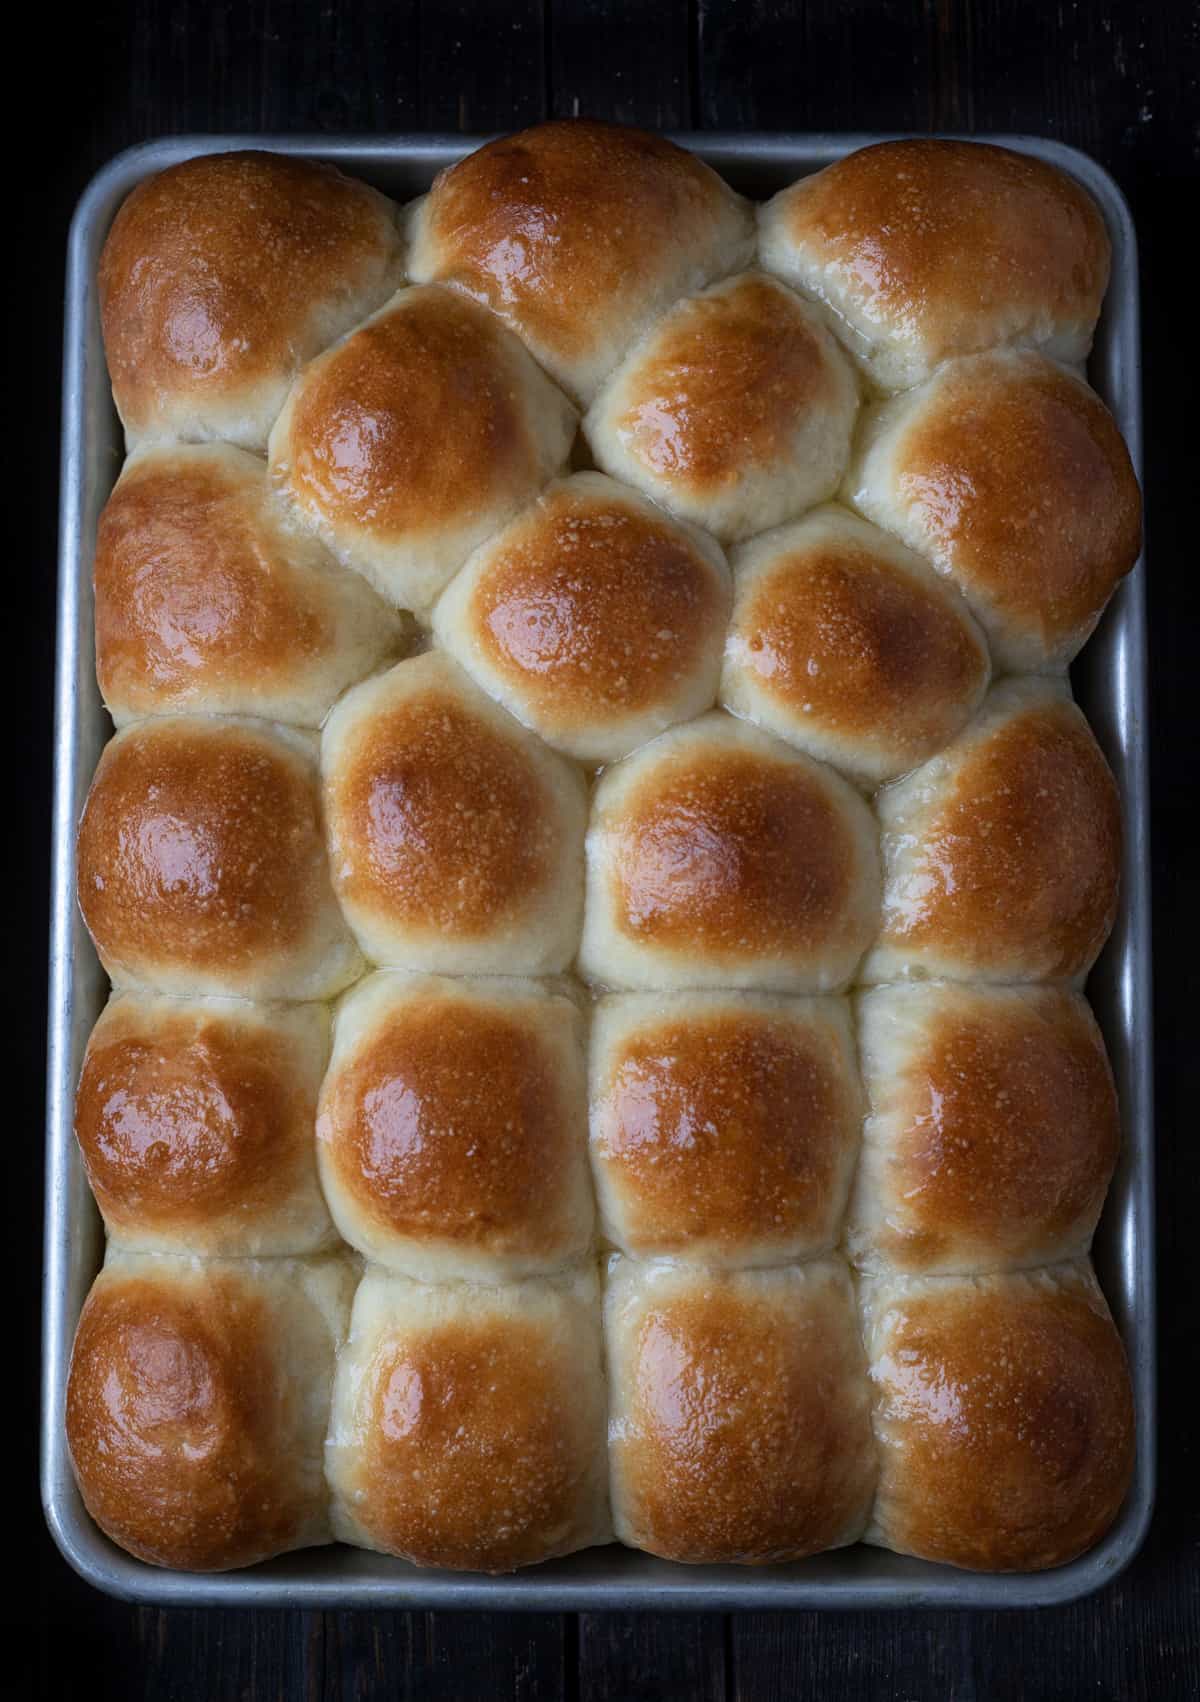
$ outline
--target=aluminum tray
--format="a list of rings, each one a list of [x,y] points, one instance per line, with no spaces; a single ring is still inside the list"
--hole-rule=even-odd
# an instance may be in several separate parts
[[[101,346],[95,284],[98,255],[113,215],[126,194],[147,175],[195,154],[251,146],[332,160],[403,201],[424,191],[436,171],[478,146],[478,137],[413,136],[379,139],[216,136],[170,138],[135,148],[110,161],[85,191],[71,226],[66,291],[49,1044],[45,1247],[42,1493],[49,1527],[66,1560],[90,1583],[115,1595],[142,1603],[307,1608],[466,1608],[499,1610],[712,1609],[1029,1606],[1067,1602],[1110,1581],[1134,1556],[1150,1522],[1155,1474],[1155,1351],[1147,687],[1144,565],[1127,579],[1073,674],[1075,688],[1121,785],[1126,839],[1121,914],[1088,988],[1106,1037],[1121,1095],[1125,1146],[1094,1249],[1097,1268],[1130,1357],[1139,1437],[1134,1482],[1118,1521],[1100,1545],[1070,1565],[1041,1575],[975,1575],[860,1546],[790,1565],[756,1569],[679,1566],[612,1545],[506,1577],[440,1573],[342,1546],[304,1551],[239,1572],[206,1576],[171,1573],[142,1564],[113,1546],[90,1521],[73,1480],[63,1428],[64,1393],[73,1328],[103,1250],[100,1226],[71,1134],[71,1101],[87,1037],[107,987],[77,909],[73,857],[74,832],[95,762],[111,730],[94,678],[90,570],[97,514],[118,473],[122,449]],[[1114,181],[1088,157],[1058,143],[1002,135],[993,139],[1053,162],[1086,184],[1104,212],[1113,244],[1113,274],[1089,373],[1113,411],[1140,472],[1141,432],[1137,258],[1130,213]],[[863,134],[755,136],[700,133],[678,137],[743,191],[760,198],[880,136]]]

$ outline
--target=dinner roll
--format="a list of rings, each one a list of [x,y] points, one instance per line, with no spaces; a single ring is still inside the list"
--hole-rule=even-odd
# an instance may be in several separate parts
[[[1082,981],[1105,942],[1115,917],[1121,853],[1120,801],[1115,781],[1083,715],[1070,700],[1065,682],[1017,678],[994,687],[972,724],[943,753],[876,796],[883,832],[884,890],[882,931],[863,967],[862,980],[880,983],[912,977],[1001,982]]]
[[[1116,586],[1138,559],[1141,530],[1140,492],[1123,439],[1103,403],[1083,382],[1037,354],[999,352],[949,364],[918,390],[868,410],[845,485],[851,502],[867,516],[925,555],[957,584],[986,632],[997,662],[1010,671],[1064,669],[1084,644]]]
[[[339,1357],[327,1454],[335,1535],[351,1544],[404,1557],[419,1565],[501,1573],[610,1540],[605,1477],[605,1388],[601,1362],[597,1280],[592,1267],[567,1275],[494,1287],[428,1286],[370,1268],[355,1297],[349,1342]]]
[[[350,337],[304,369],[270,435],[271,474],[305,523],[315,528],[344,563],[362,573],[393,603],[425,611],[473,548],[508,518],[566,463],[577,418],[569,402],[542,374],[517,339],[481,308],[442,288],[410,288],[401,291]]]
[[[316,727],[340,693],[401,648],[405,631],[400,618],[358,577],[339,567],[316,540],[288,525],[273,498],[262,460],[228,445],[151,447],[131,458],[100,516],[94,568],[97,673],[103,697],[118,726],[142,716],[182,711],[249,714]]]
[[[675,523],[627,488],[595,472],[582,472],[548,488],[538,502],[480,548],[442,596],[434,613],[434,633],[488,692],[550,743],[584,761],[603,761],[622,756],[675,721],[690,718],[713,703],[730,598],[728,570],[719,549],[701,534]]]
[[[580,964],[588,979],[615,987],[749,986],[795,992],[833,990],[848,983],[878,923],[879,873],[875,822],[861,798],[838,775],[728,715],[712,714],[666,733],[603,775],[595,791],[587,844],[587,894]]]
[[[322,841],[314,740],[307,735],[251,720],[181,717],[139,722],[119,733],[103,750],[80,822],[77,852],[79,902],[102,963],[116,986],[143,985],[171,994],[226,993],[249,999],[320,999],[339,991],[360,973],[361,960],[334,900]]]
[[[923,1273],[1000,1270],[1051,1263],[1087,1251],[1114,1167],[1120,1139],[1116,1091],[1099,1030],[1082,996],[1057,988],[990,988],[935,984],[876,988],[859,1000],[859,1046],[869,1109],[847,1228],[850,1257],[862,1265]]]
[[[123,202],[103,248],[98,280],[105,351],[115,399],[130,445],[149,439],[224,440],[261,450],[297,369],[379,305],[396,289],[403,272],[396,208],[375,191],[323,163],[264,152],[229,152],[188,159],[142,181]]]
[[[724,1265],[777,1263],[815,1254],[836,1241],[859,1144],[862,1109],[848,1010],[840,999],[787,999],[741,992],[618,995],[602,1000],[595,1011],[590,1054],[590,1141],[604,1236],[635,1258],[665,1256]]]
[[[339,1256],[308,1260],[214,1261],[110,1252],[82,1310],[74,1342],[66,1400],[67,1440],[83,1500],[93,1519],[112,1540],[145,1562],[188,1571],[214,1571],[247,1566],[276,1554],[331,1540],[323,1454],[336,1349],[345,1335],[355,1275],[353,1261]]]
[[[859,1539],[866,1521],[877,1476],[865,1368],[850,1284],[844,1264],[835,1258],[773,1270],[722,1272],[672,1263],[643,1264],[613,1256],[603,1309],[610,1382],[610,1452],[613,1517],[618,1538],[629,1545],[676,1561],[756,1564],[793,1560]]]
[[[1025,1273],[969,1277],[879,1279],[862,1284],[866,1341],[875,1395],[874,1419],[881,1458],[879,1488],[866,1540],[899,1552],[974,1570],[1036,1571],[1068,1562],[1100,1539],[1115,1517],[1130,1483],[1134,1456],[1134,1415],[1123,1347],[1089,1267],[1083,1262]]]
[[[324,727],[321,756],[331,861],[338,895],[367,956],[378,963],[451,973],[554,973],[568,966],[579,939],[586,798],[581,775],[495,706],[448,656],[428,651],[351,690],[335,709]]]
[[[183,1001],[129,991],[113,997],[91,1033],[75,1100],[75,1130],[93,1192],[102,1211],[111,1244],[130,1249],[217,1257],[308,1253],[337,1239],[318,1182],[314,1133],[318,1090],[329,1049],[329,1018],[323,1006],[265,1007],[229,999]]]
[[[961,730],[982,699],[990,676],[987,645],[959,593],[939,580],[922,560],[882,532],[833,505],[744,545],[734,556],[735,599],[721,682],[721,697],[726,706],[869,787],[896,776],[925,760]]]
[[[491,308],[526,341],[540,362],[574,398],[587,401],[642,329],[671,302],[748,263],[755,232],[750,207],[695,155],[654,134],[586,119],[546,123],[489,143],[441,173],[413,215],[410,273],[418,281],[439,280]]]
[[[318,1132],[322,1182],[341,1235],[373,1261],[424,1280],[503,1281],[550,1270],[585,1252],[591,1242],[594,1212],[586,1159],[586,1092],[581,1014],[574,1000],[537,982],[495,977],[475,982],[384,971],[359,984],[338,1010],[332,1061],[321,1092]]]
[[[1085,190],[1056,166],[1030,156],[987,144],[922,138],[885,142],[855,152],[781,192],[760,211],[760,254],[765,267],[826,307],[836,332],[878,386],[895,391],[919,383],[943,359],[1005,344],[1041,348],[1054,359],[1081,364],[1087,356],[1109,275],[1110,245],[1100,212]]]
[[[679,304],[653,326],[611,378],[584,420],[584,432],[597,464],[724,540],[740,539],[780,523],[834,494],[846,469],[859,394],[853,371],[814,309],[778,282],[759,273],[744,273]]]

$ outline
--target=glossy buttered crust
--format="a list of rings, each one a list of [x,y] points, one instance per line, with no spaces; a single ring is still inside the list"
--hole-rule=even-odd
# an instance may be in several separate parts
[[[360,974],[362,963],[333,895],[321,826],[315,741],[270,724],[229,718],[173,717],[135,723],[114,737],[101,756],[80,823],[77,848],[79,902],[102,962],[116,986],[147,986],[171,994],[224,993],[246,998],[310,999],[331,996]]]
[[[80,902],[119,992],[92,1037],[77,1100],[77,1132],[112,1241],[78,1331],[67,1424],[85,1502],[116,1541],[165,1566],[232,1567],[331,1535],[320,1465],[332,1369],[357,1260],[319,1256],[335,1226],[372,1261],[338,1367],[326,1455],[337,1536],[424,1564],[504,1572],[610,1537],[606,1464],[620,1539],[680,1561],[770,1562],[870,1537],[958,1565],[1029,1569],[1069,1560],[1111,1522],[1128,1480],[1132,1417],[1120,1344],[1082,1265],[1118,1144],[1114,1089],[1094,1022],[1074,992],[998,983],[1081,981],[1112,924],[1120,844],[1116,787],[1062,682],[988,679],[998,669],[1062,670],[1138,551],[1139,494],[1112,420],[1067,364],[1084,356],[1107,272],[1107,241],[1090,200],[1058,172],[998,149],[920,142],[869,150],[780,196],[764,212],[756,273],[748,207],[694,158],[660,139],[589,123],[554,124],[487,146],[445,174],[406,220],[415,286],[403,288],[394,209],[331,171],[252,155],[194,161],[135,193],[113,227],[100,284],[116,394],[135,453],[102,517],[96,567],[98,672],[122,732],[103,757],[80,829]],[[852,1193],[863,1100],[846,1000],[794,996],[904,978],[856,1001],[868,1135]],[[583,1000],[550,976],[577,966],[601,996],[592,1013],[589,1184]],[[593,1248],[598,1226],[608,1268],[609,1449]],[[921,387],[855,417],[860,386],[836,338],[880,388]],[[396,606],[427,619],[441,648],[389,667],[411,630]],[[861,1274],[871,1373],[837,1239],[844,1228]],[[330,1023],[321,1001],[363,971],[387,964],[343,1001],[318,1102]],[[583,891],[587,791],[578,763],[607,763],[593,790]]]
[[[523,337],[543,365],[571,395],[585,403],[649,321],[674,301],[747,264],[754,245],[751,209],[704,162],[658,135],[587,119],[544,124],[488,144],[440,174],[412,220],[410,270],[417,282],[440,281],[486,305]]]
[[[303,370],[271,434],[269,450],[273,478],[300,518],[316,529],[345,564],[364,574],[390,601],[423,613],[469,553],[566,464],[577,418],[567,399],[542,373],[519,340],[483,309],[444,288],[410,288],[401,291],[353,335]]]
[[[601,1001],[594,1014],[590,1056],[590,1145],[604,1236],[634,1258],[677,1257],[723,1265],[779,1263],[812,1256],[832,1246],[838,1236],[859,1141],[862,1110],[848,1007],[838,999],[785,999],[753,994],[703,992],[614,996]]]
[[[583,421],[584,432],[597,464],[726,541],[748,536],[787,519],[835,493],[847,463],[859,395],[852,371],[816,311],[773,278],[747,272],[673,307],[648,333],[613,376]]]
[[[879,937],[863,966],[861,979],[873,983],[916,977],[989,982],[1082,981],[1107,938],[1116,914],[1121,852],[1120,801],[1115,781],[1087,723],[1062,682],[1020,678],[996,685],[967,731],[930,762],[877,795],[884,861],[883,919]]]
[[[154,446],[131,457],[99,518],[94,567],[96,663],[102,695],[118,726],[143,716],[181,712],[247,714],[316,728],[342,691],[403,648],[406,625],[358,576],[345,573],[318,542],[293,525],[273,496],[262,459],[227,444]]]
[[[98,283],[105,351],[114,394],[130,444],[152,439],[224,440],[261,450],[298,368],[379,305],[402,280],[402,254],[395,207],[377,192],[325,164],[268,153],[203,154],[148,178],[129,195],[116,216],[101,256]]]
[[[956,589],[941,582],[922,558],[842,508],[828,506],[753,540],[733,553],[735,603],[725,647],[720,693],[722,704],[869,787],[918,766],[962,729],[983,697],[991,673],[986,641]]]
[[[606,772],[596,788],[587,841],[587,892],[580,966],[591,982],[614,987],[754,986],[788,992],[830,991],[848,984],[877,923],[879,894],[875,823],[862,799],[836,774],[746,724],[716,713],[672,730]]]
[[[866,1523],[877,1471],[860,1337],[849,1278],[841,1260],[828,1259],[774,1271],[717,1272],[698,1266],[636,1262],[613,1256],[603,1302],[610,1377],[610,1446],[614,1526],[620,1540],[675,1561],[758,1564],[791,1560],[858,1540]]]
[[[1030,1273],[945,1279],[895,1277],[864,1283],[862,1297],[880,1460],[879,1489],[866,1539],[905,1553],[974,1570],[1031,1571],[1064,1564],[1095,1543],[1112,1522],[1128,1489],[1134,1460],[1134,1419],[1128,1371],[1122,1344],[1089,1267],[1083,1263]]]
[[[974,1272],[1048,1264],[1086,1251],[1110,1181],[1119,1146],[1119,1112],[1112,1074],[1096,1023],[1083,997],[1059,988],[985,988],[945,983],[874,989],[858,998],[860,1056],[869,1109],[846,1229],[850,1257],[868,1267],[890,1267],[915,1273]]]
[[[827,308],[832,326],[878,386],[897,391],[919,382],[942,360],[1001,345],[1041,348],[1054,359],[1080,364],[1087,356],[1109,275],[1110,247],[1101,214],[1089,195],[1064,172],[1042,160],[991,145],[931,139],[909,139],[863,148],[781,192],[760,211],[760,250],[764,265]]]
[[[601,1360],[598,1283],[593,1269],[567,1276],[485,1288],[426,1285],[369,1269],[355,1297],[349,1343],[339,1358],[327,1455],[336,1536],[422,1565],[503,1573],[610,1539],[605,1464],[605,1387]]]
[[[340,702],[323,729],[321,758],[330,860],[337,894],[367,956],[378,964],[454,973],[556,973],[568,967],[578,944],[586,797],[581,775],[493,703],[447,655],[429,651],[354,689]]]
[[[362,982],[338,1009],[332,1061],[323,1085],[317,1127],[322,1179],[343,1237],[372,1260],[417,1278],[503,1281],[552,1270],[586,1253],[591,1245],[594,1211],[586,1164],[586,1098],[582,1015],[575,1001],[539,982],[496,977],[478,981],[383,972]]]
[[[212,1261],[110,1252],[81,1313],[72,1354],[66,1401],[66,1427],[71,1456],[85,1504],[98,1525],[123,1548],[154,1564],[196,1572],[246,1566],[279,1553],[330,1539],[328,1501],[322,1461],[335,1355],[345,1336],[355,1273],[352,1261],[340,1255],[318,1260]]]
[[[870,518],[925,555],[958,586],[987,632],[996,661],[1010,671],[1063,670],[1087,640],[1115,588],[1137,559],[1141,540],[1141,496],[1126,447],[1108,410],[1086,383],[1037,354],[1000,351],[948,364],[918,390],[867,410],[845,486],[849,500]]]
[[[476,552],[439,601],[432,620],[436,636],[486,690],[549,743],[584,762],[616,759],[670,725],[712,705],[730,599],[728,570],[720,550],[702,533],[676,522],[622,484],[593,471],[551,485],[533,505]]]
[[[266,1007],[230,999],[185,1000],[130,992],[114,995],[90,1036],[75,1097],[75,1132],[111,1244],[133,1250],[201,1254],[207,1257],[301,1254],[329,1246],[337,1238],[318,1182],[315,1143],[317,1094],[329,1054],[329,1018],[322,1006]]]

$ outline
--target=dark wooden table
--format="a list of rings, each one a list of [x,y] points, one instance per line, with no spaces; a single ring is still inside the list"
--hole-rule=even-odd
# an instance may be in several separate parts
[[[9,1624],[0,1695],[100,1700],[443,1698],[725,1699],[1106,1698],[1174,1702],[1200,1695],[1200,1509],[1195,1408],[1200,1126],[1195,1110],[1198,862],[1187,808],[1196,790],[1194,698],[1197,389],[1194,235],[1200,203],[1198,12],[1185,1],[1039,0],[480,0],[118,0],[93,14],[22,9],[41,41],[34,53],[9,38],[9,106],[30,94],[23,138],[10,144],[9,182],[30,196],[30,227],[9,252],[9,337],[30,359],[6,398],[20,448],[7,508],[31,523],[23,555],[9,543],[8,624],[22,674],[11,700],[7,779],[25,822],[8,887],[10,934],[26,961],[4,975],[17,1095],[6,1137],[15,1179],[7,1194],[8,1326],[20,1349],[4,1431],[20,1484],[4,1608]],[[1079,144],[1110,168],[1130,198],[1141,237],[1146,359],[1147,495],[1152,617],[1162,1353],[1160,1490],[1152,1537],[1128,1574],[1090,1601],[1038,1614],[567,1616],[241,1614],[135,1609],[99,1597],[75,1579],[45,1536],[34,1486],[49,735],[61,283],[65,226],[80,189],[105,158],[132,142],[171,131],[493,131],[576,112],[671,128],[1028,131]]]

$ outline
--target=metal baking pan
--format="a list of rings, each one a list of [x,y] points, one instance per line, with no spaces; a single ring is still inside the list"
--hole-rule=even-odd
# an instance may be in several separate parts
[[[502,1578],[428,1571],[386,1557],[338,1546],[296,1553],[240,1572],[201,1576],[172,1573],[140,1563],[111,1544],[89,1520],[73,1480],[62,1426],[67,1368],[75,1321],[102,1254],[101,1230],[72,1137],[72,1098],[87,1037],[106,994],[106,982],[77,910],[73,855],[75,828],[95,763],[111,729],[95,683],[90,569],[97,516],[119,470],[122,448],[101,346],[95,282],[100,247],[119,203],[142,178],[195,154],[249,146],[332,160],[404,202],[425,190],[436,171],[478,146],[478,139],[442,135],[360,139],[219,136],[171,138],[134,148],[109,163],[88,186],[71,225],[66,291],[46,1175],[42,1491],[49,1527],[64,1556],[85,1579],[106,1592],[143,1603],[265,1607],[583,1610],[1033,1606],[1068,1602],[1110,1581],[1137,1552],[1151,1517],[1155,1469],[1155,1328],[1146,619],[1143,564],[1126,580],[1073,674],[1075,690],[1121,783],[1126,840],[1121,905],[1115,932],[1088,985],[1120,1085],[1125,1145],[1094,1249],[1098,1273],[1128,1350],[1136,1405],[1139,1448],[1132,1490],[1117,1523],[1097,1548],[1062,1569],[1022,1576],[975,1575],[859,1546],[785,1566],[688,1568],[612,1545]],[[1105,215],[1113,245],[1113,275],[1090,366],[1091,381],[1111,407],[1140,472],[1141,439],[1137,257],[1130,213],[1114,181],[1083,153],[1041,139],[1001,136],[992,139],[1051,161],[1087,185]],[[871,135],[697,135],[677,137],[742,190],[758,199],[880,137]]]

